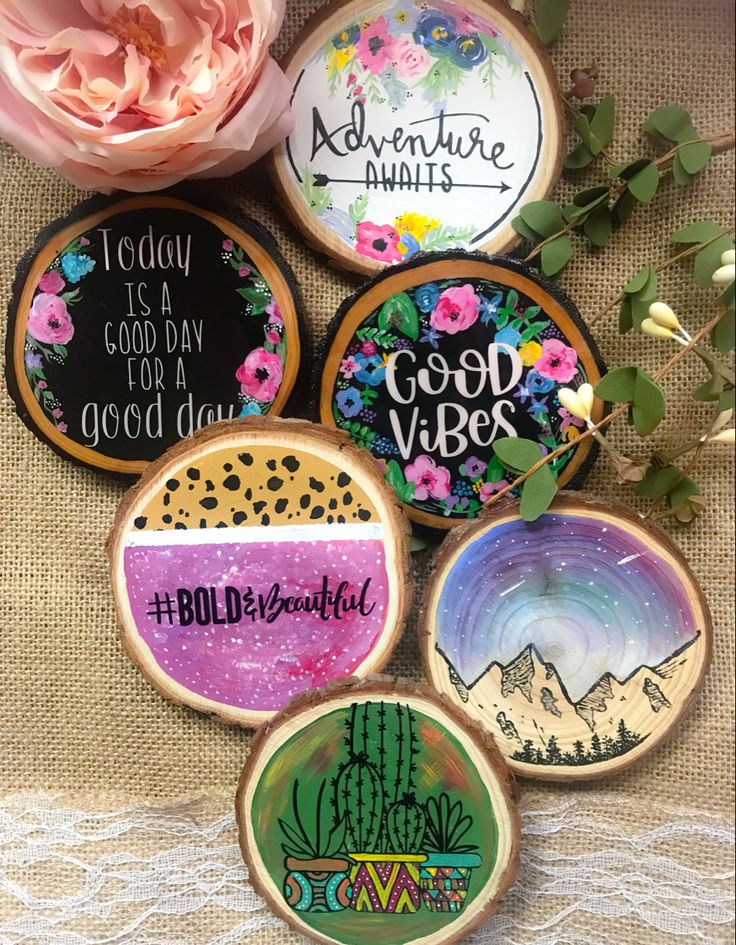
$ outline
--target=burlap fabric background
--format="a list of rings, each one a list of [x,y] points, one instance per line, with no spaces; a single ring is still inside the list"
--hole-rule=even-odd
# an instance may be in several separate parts
[[[61,461],[21,425],[7,396],[0,401],[3,527],[0,536],[0,718],[0,787],[3,793],[43,788],[89,810],[115,803],[167,805],[193,795],[208,794],[210,807],[226,814],[249,743],[249,734],[165,703],[129,664],[118,642],[103,547],[123,487]],[[519,788],[525,810],[570,801],[605,809],[610,819],[636,835],[668,821],[654,805],[671,804],[720,815],[732,810],[733,682],[733,460],[726,446],[708,449],[697,476],[710,507],[695,525],[671,529],[705,588],[716,626],[714,659],[703,692],[691,714],[669,740],[634,769],[597,786],[559,787],[524,781]],[[614,157],[638,154],[640,122],[655,105],[673,101],[687,108],[703,135],[733,128],[733,6],[732,2],[572,0],[567,27],[552,57],[563,82],[574,65],[599,64],[601,90],[615,94],[618,114]],[[680,225],[707,216],[729,226],[732,217],[733,153],[718,155],[693,187],[682,191],[669,181],[650,207],[641,209],[603,252],[582,251],[560,280],[587,319],[597,312],[644,262],[657,262],[668,254],[667,235]],[[41,227],[73,206],[83,195],[49,171],[38,170],[5,146],[0,153],[0,289],[4,311],[16,262]],[[359,281],[335,272],[305,247],[272,198],[272,189],[261,168],[212,186],[212,192],[232,200],[274,232],[299,281],[311,331],[317,338],[338,304]],[[690,390],[705,377],[694,357],[667,379],[668,412],[655,440],[668,447],[698,433],[709,409],[692,401]],[[651,371],[671,352],[666,344],[638,335],[618,337],[615,314],[598,325],[594,334],[610,367],[634,361]],[[558,937],[525,937],[523,941],[578,942],[566,929],[594,929],[609,942],[667,941],[639,916],[613,920],[604,930],[596,917],[582,913],[565,918]],[[694,292],[688,273],[670,269],[662,279],[662,294],[692,328],[702,323],[712,309],[713,292]],[[227,915],[211,904],[202,912],[164,920],[169,942],[202,942],[229,927]],[[711,876],[728,871],[723,855],[695,837],[680,845],[681,862]],[[614,484],[612,471],[604,456],[589,479],[591,490],[643,508],[630,489]],[[388,670],[414,677],[419,675],[415,628],[410,624]],[[291,0],[279,53],[317,4],[311,0]],[[584,853],[589,834],[567,830],[553,852],[562,859]],[[299,941],[277,925],[249,931],[242,940],[275,943]],[[156,841],[142,829],[130,834],[128,850],[148,849]],[[618,423],[612,440],[629,451],[640,452],[635,439]],[[24,912],[13,897],[0,896],[0,920]],[[723,925],[712,931],[713,941],[731,941],[731,928]],[[62,941],[28,933],[22,941]],[[419,592],[427,562],[417,560]],[[677,941],[702,941],[681,929],[663,931],[687,933]],[[557,195],[564,199],[571,187],[563,181]],[[55,894],[69,892],[56,878]],[[132,934],[114,941],[144,941]],[[530,904],[517,906],[528,919]]]

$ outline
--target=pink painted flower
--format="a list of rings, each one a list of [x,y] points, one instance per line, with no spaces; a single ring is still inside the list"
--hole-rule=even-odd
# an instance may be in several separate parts
[[[560,426],[560,430],[563,431],[567,430],[571,426],[582,427],[586,424],[584,420],[575,416],[571,415],[567,409],[563,407],[559,407],[558,414],[562,421]]]
[[[392,60],[394,39],[390,36],[388,23],[385,17],[381,15],[362,29],[360,37],[356,45],[358,57],[362,65],[370,72],[375,75],[380,75],[389,61]]]
[[[347,379],[352,378],[355,373],[360,369],[360,366],[353,356],[348,356],[341,361],[339,371],[341,375]]]
[[[361,348],[361,353],[367,357],[371,357],[377,353],[378,349],[376,344],[373,341],[367,340],[362,343]]]
[[[356,228],[356,251],[365,256],[384,262],[391,263],[400,261],[403,257],[398,248],[399,237],[394,227],[387,225],[378,225],[368,222],[360,222]]]
[[[242,278],[247,277],[251,271],[250,267],[244,266],[246,267],[241,267],[238,271],[238,275]]]
[[[470,327],[477,321],[480,301],[471,284],[461,286],[448,288],[441,293],[430,318],[430,325],[437,330],[453,334],[457,333]]]
[[[159,190],[191,176],[228,176],[252,163],[279,142],[293,128],[288,100],[292,86],[267,52],[281,25],[285,0],[67,0],[48,3],[1,0],[0,5],[0,136],[14,144],[24,155],[45,166],[53,166],[80,187],[100,189]]]
[[[60,273],[56,270],[49,270],[39,279],[38,287],[41,292],[57,295],[65,288],[65,282]]]
[[[495,482],[486,482],[481,485],[479,492],[479,497],[481,502],[486,502],[490,497],[503,489],[507,484],[503,479]]]
[[[236,372],[236,378],[240,382],[242,393],[257,400],[264,402],[270,402],[276,397],[282,380],[282,368],[279,356],[261,347],[250,352]]]
[[[424,46],[416,44],[411,34],[403,34],[394,42],[392,52],[392,63],[398,77],[403,78],[421,78],[428,72],[431,61],[432,61]]]
[[[268,329],[266,332],[266,338],[269,343],[273,345],[277,345],[281,339],[279,332],[274,329]]]
[[[273,297],[264,309],[269,316],[268,323],[279,325],[283,325],[284,323],[283,316],[279,306],[276,300]]]
[[[418,456],[413,463],[407,465],[404,472],[406,480],[415,483],[415,498],[421,501],[425,500],[430,496],[440,500],[446,498],[450,492],[450,473],[447,468],[436,465],[435,461],[429,455],[423,454]]]
[[[561,341],[555,338],[544,340],[542,346],[542,355],[534,362],[534,369],[543,377],[562,383],[569,383],[576,374],[578,357],[575,349],[566,345]]]
[[[62,422],[57,424],[57,427],[60,433],[66,433],[68,428],[66,422]]]
[[[83,248],[90,245],[90,240],[84,236],[83,235],[80,239],[80,244]]]
[[[66,345],[74,335],[74,327],[64,300],[55,294],[41,292],[34,299],[29,313],[27,327],[28,333],[37,340],[44,343]]]
[[[46,381],[42,380],[38,381],[37,386],[40,390],[45,390],[48,386]]]
[[[63,417],[63,411],[59,408],[57,408],[52,411],[52,415],[57,419],[61,419],[62,415]]]
[[[232,240],[228,238],[228,239],[223,240],[222,245],[222,249],[227,252],[231,252],[234,248],[234,244]]]

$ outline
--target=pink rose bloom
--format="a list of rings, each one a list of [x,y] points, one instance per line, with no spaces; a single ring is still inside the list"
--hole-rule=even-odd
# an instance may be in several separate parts
[[[576,374],[578,357],[575,349],[566,345],[558,339],[548,339],[543,341],[541,356],[534,362],[534,369],[543,377],[562,383],[569,383]]]
[[[234,248],[234,242],[230,239],[225,239],[222,243],[222,247],[224,251],[228,252],[232,252]]]
[[[459,287],[450,287],[442,292],[430,317],[430,325],[437,330],[454,334],[471,327],[477,320],[480,300],[470,283]]]
[[[358,57],[362,65],[370,72],[375,75],[380,75],[388,63],[393,57],[393,51],[394,39],[390,36],[388,23],[385,17],[381,16],[376,19],[363,28],[356,46]]]
[[[417,457],[413,464],[408,464],[404,471],[406,480],[415,483],[415,498],[421,501],[426,500],[430,495],[435,499],[444,499],[450,494],[450,473],[447,468],[436,465],[435,461],[428,455],[422,454]]]
[[[63,417],[63,411],[59,408],[57,408],[52,411],[52,415],[57,419],[61,419],[62,415]]]
[[[281,341],[281,337],[277,331],[271,329],[266,332],[266,338],[269,343],[276,345]]]
[[[37,387],[41,390],[42,390],[46,389],[48,385],[46,381],[41,380],[37,382]]]
[[[284,325],[283,316],[276,300],[273,297],[264,310],[269,316],[268,322],[277,325]]]
[[[341,361],[339,371],[346,379],[350,379],[359,370],[360,366],[353,356],[348,356]]]
[[[361,352],[364,356],[370,357],[376,354],[378,350],[377,346],[374,342],[370,341],[364,341],[361,346]]]
[[[380,226],[369,222],[360,222],[356,228],[356,251],[365,256],[389,263],[401,261],[402,255],[398,249],[399,236],[394,228],[389,225]]]
[[[53,294],[42,292],[34,298],[28,317],[27,330],[30,335],[37,340],[44,343],[66,345],[74,335],[74,327],[68,312],[65,301],[58,296]]]
[[[247,277],[250,273],[250,267],[241,267],[238,271],[238,275],[242,278],[243,278]]]
[[[54,167],[80,187],[109,191],[115,188],[140,191],[159,190],[192,176],[225,177],[252,163],[291,132],[290,85],[267,52],[281,25],[284,0],[81,0],[42,2],[0,1],[0,134],[36,163]]]
[[[481,502],[486,502],[490,497],[504,488],[508,484],[503,480],[495,482],[487,482],[482,484],[479,491],[479,497]]]
[[[276,397],[282,380],[282,368],[279,356],[260,347],[250,352],[243,363],[236,371],[236,378],[240,382],[242,393],[259,401],[270,402]]]
[[[41,292],[57,295],[62,291],[65,286],[65,282],[63,278],[57,270],[50,270],[43,275],[39,281],[38,286]]]
[[[60,433],[66,433],[68,428],[66,422],[62,422],[57,424],[57,427]]]
[[[404,34],[395,41],[392,48],[392,63],[398,76],[402,78],[420,78],[426,74],[432,61],[424,46],[418,45],[410,34]]]
[[[80,245],[83,247],[90,245],[90,240],[83,236],[80,239]]]

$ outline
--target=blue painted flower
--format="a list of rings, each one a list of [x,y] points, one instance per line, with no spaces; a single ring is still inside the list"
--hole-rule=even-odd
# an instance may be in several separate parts
[[[350,418],[357,416],[361,411],[363,406],[359,391],[354,388],[351,387],[338,391],[335,396],[335,400],[340,411],[345,417]]]
[[[406,231],[400,234],[397,247],[402,254],[407,258],[419,251],[421,247],[417,239],[410,232]]]
[[[334,36],[332,42],[334,47],[338,49],[344,49],[358,42],[360,35],[360,28],[356,23],[339,32]]]
[[[355,379],[360,382],[375,387],[381,384],[385,377],[386,367],[381,356],[377,354],[369,356],[358,354],[355,359],[359,366],[359,370],[354,373]]]
[[[42,364],[42,360],[40,354],[36,352],[27,352],[25,355],[25,363],[27,367],[31,369],[36,368],[40,368]]]
[[[342,209],[335,207],[330,207],[319,214],[319,220],[339,236],[349,242],[353,240],[355,236],[355,225],[350,219],[349,215]]]
[[[239,417],[243,417],[251,415],[260,415],[262,411],[256,402],[251,401],[243,405],[243,406],[240,412]]]
[[[414,301],[418,309],[424,313],[428,313],[432,311],[436,304],[439,298],[439,289],[436,283],[426,283],[416,288],[414,292]]]
[[[525,404],[528,399],[532,396],[531,391],[527,387],[522,384],[519,384],[516,392],[512,395],[514,398],[519,400],[520,404]]]
[[[498,344],[505,344],[515,349],[521,338],[520,332],[507,325],[505,328],[495,333],[494,342]]]
[[[536,401],[533,399],[527,410],[528,414],[532,417],[534,421],[543,426],[548,425],[548,417],[546,405],[544,403]]]
[[[431,327],[427,329],[423,329],[419,341],[421,342],[430,344],[433,349],[438,349],[438,343],[441,337],[441,333]]]
[[[456,37],[450,47],[450,58],[455,64],[464,69],[471,69],[484,61],[487,56],[487,50],[480,37],[476,34],[470,34]]]
[[[455,38],[456,24],[453,18],[437,11],[427,10],[420,15],[413,36],[416,43],[439,52],[444,48],[450,45]]]
[[[61,257],[60,265],[69,282],[73,283],[77,283],[86,275],[94,269],[95,265],[95,261],[85,254],[67,253]]]
[[[483,294],[479,294],[480,302],[479,311],[482,324],[488,325],[491,320],[495,322],[498,309],[503,299],[502,293],[497,293],[493,298],[489,300]]]
[[[532,368],[527,375],[526,380],[526,386],[532,394],[541,393],[548,393],[556,385],[553,379],[544,377]]]

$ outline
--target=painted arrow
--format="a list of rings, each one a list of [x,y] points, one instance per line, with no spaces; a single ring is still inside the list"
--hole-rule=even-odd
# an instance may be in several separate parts
[[[313,176],[313,182],[315,187],[325,187],[332,183],[344,183],[367,186],[365,180],[351,179],[343,179],[329,178],[326,174],[316,173]],[[498,189],[501,194],[511,189],[511,186],[503,182],[496,184],[453,183],[449,184],[448,192],[454,188],[469,188]],[[412,189],[418,187],[427,187],[431,189],[442,189],[442,184],[439,182],[420,182],[407,185],[407,189]],[[404,189],[400,185],[394,184],[399,190]]]

